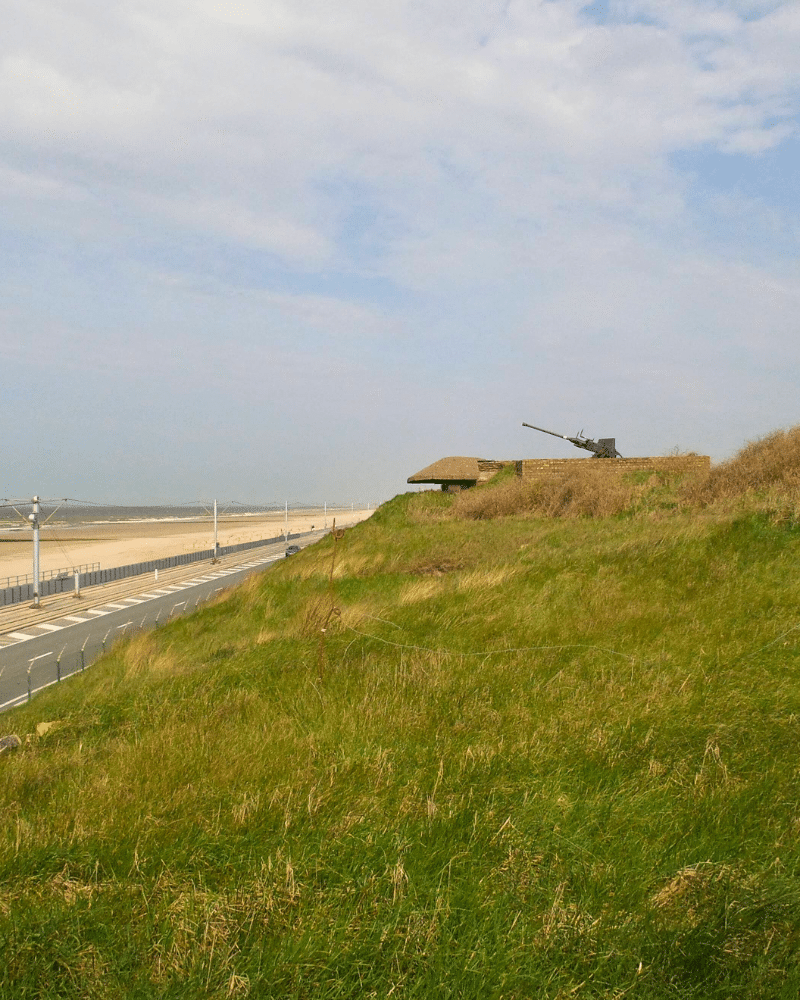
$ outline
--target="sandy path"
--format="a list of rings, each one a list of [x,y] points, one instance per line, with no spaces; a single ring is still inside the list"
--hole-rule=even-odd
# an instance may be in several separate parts
[[[213,544],[213,521],[209,520],[98,523],[77,526],[45,525],[40,531],[40,567],[43,572],[98,562],[103,569],[210,548]],[[285,526],[284,512],[247,516],[226,516],[218,518],[218,541],[221,546],[257,540],[281,534]],[[0,587],[5,586],[5,578],[32,573],[32,534],[30,530],[17,531],[0,530]],[[289,532],[301,532],[323,527],[325,520],[324,511],[289,514]],[[369,517],[372,510],[354,511],[328,511],[327,522],[329,528],[335,515],[338,525],[347,526]]]

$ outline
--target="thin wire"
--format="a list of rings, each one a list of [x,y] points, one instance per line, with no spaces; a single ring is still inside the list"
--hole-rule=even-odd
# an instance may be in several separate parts
[[[576,649],[593,650],[616,656],[635,662],[637,658],[626,653],[589,644],[545,645],[506,648],[484,651],[465,651],[446,649],[436,649],[410,644],[398,643],[362,632],[345,624],[345,629],[365,638],[371,639],[397,648],[410,649],[441,655],[470,656],[479,656],[486,657],[503,653],[535,651]]]
[[[89,507],[114,508],[118,507],[127,509],[146,508],[165,509],[203,507],[209,505],[209,501],[200,499],[178,502],[146,503],[119,503],[75,498],[53,497],[39,499],[39,503],[44,506],[56,503],[63,505],[68,503]],[[287,501],[281,500],[247,503],[236,500],[222,501],[228,508],[232,506],[244,507],[250,510],[267,513],[277,512],[285,509]],[[297,511],[322,509],[326,505],[322,502],[304,502],[297,500],[288,501],[289,509]],[[13,508],[17,505],[27,505],[33,502],[31,497],[18,499],[0,498],[0,509]],[[353,504],[345,503],[327,502],[327,509],[331,511],[352,509]],[[358,509],[376,505],[374,501],[369,504],[358,502]]]
[[[793,632],[800,630],[800,623],[793,626],[762,647],[749,654],[740,656],[738,659],[732,662],[735,663],[748,659],[769,648]]]
[[[399,643],[363,632],[344,624],[345,629],[359,636],[398,648],[415,650],[438,655],[459,656],[478,656],[486,658],[497,654],[536,651],[559,651],[573,649],[593,650],[626,659],[632,663],[636,662],[637,657],[616,650],[589,644],[545,645],[506,648],[484,651],[464,651],[448,649],[423,647],[418,645]],[[753,657],[774,645],[782,639],[794,632],[800,631],[800,622],[779,635],[770,642],[748,654],[744,654],[731,661],[732,666]],[[639,658],[642,663],[650,662],[644,658]]]
[[[43,525],[47,523],[54,515],[54,514],[64,506],[64,502],[58,505],[52,512],[41,524]]]

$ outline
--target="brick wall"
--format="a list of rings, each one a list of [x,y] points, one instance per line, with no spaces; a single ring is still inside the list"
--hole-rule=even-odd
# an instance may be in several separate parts
[[[618,459],[529,459],[516,462],[516,474],[524,480],[559,478],[578,467],[602,474],[620,474],[637,471],[667,472],[674,474],[707,473],[710,467],[710,456],[688,455],[684,456],[628,458]]]
[[[478,459],[478,465],[479,473],[477,482],[482,483],[486,482],[508,465],[513,465],[517,466],[519,463],[514,461],[500,460],[492,460]]]

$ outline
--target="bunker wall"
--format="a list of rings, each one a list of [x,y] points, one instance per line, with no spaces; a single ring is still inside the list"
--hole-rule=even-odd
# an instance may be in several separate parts
[[[561,478],[579,465],[599,475],[621,475],[625,473],[640,471],[659,472],[682,475],[707,473],[710,468],[710,456],[687,455],[612,459],[529,459],[516,461],[516,475],[524,480],[536,480]]]

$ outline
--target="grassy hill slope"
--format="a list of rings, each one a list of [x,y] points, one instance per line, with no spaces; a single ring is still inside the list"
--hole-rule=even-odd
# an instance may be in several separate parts
[[[292,558],[190,617],[122,643],[86,674],[2,717],[2,730],[30,737],[18,751],[0,755],[0,995],[12,997],[282,997],[639,998],[796,997],[800,988],[800,531],[768,490],[722,506],[687,499],[679,484],[648,483],[617,517],[542,517],[525,510],[495,520],[463,513],[464,500],[432,493],[399,496],[367,521]],[[37,738],[37,722],[59,723]]]

